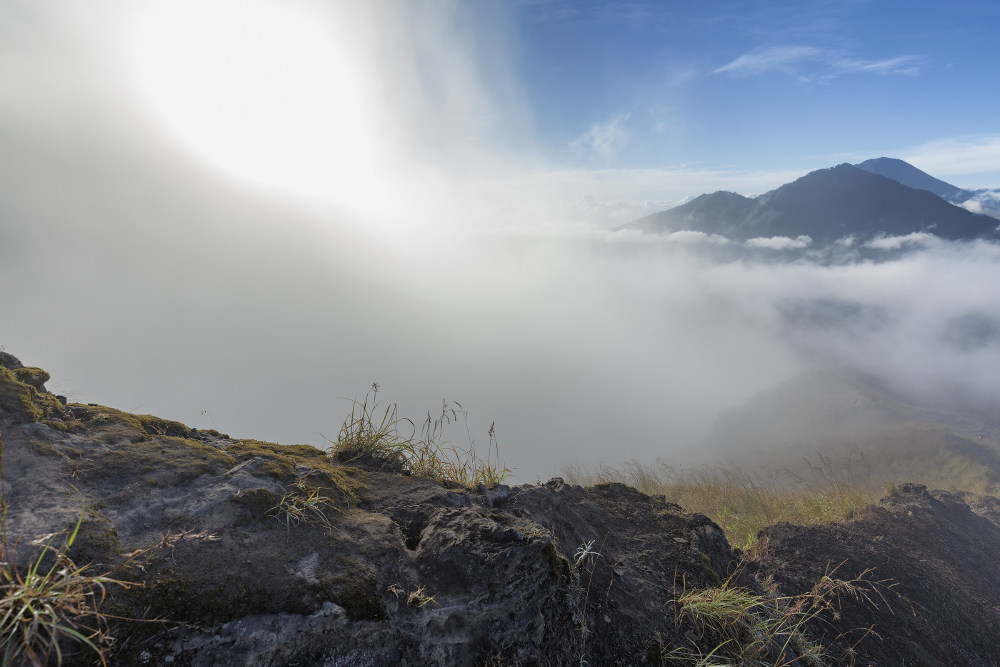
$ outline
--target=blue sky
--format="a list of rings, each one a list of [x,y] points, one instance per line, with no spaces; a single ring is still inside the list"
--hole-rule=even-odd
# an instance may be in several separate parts
[[[288,0],[96,0],[86,8],[70,0],[51,0],[43,5],[17,0],[0,7],[0,127],[18,136],[72,134],[67,142],[93,141],[139,153],[168,153],[263,190],[285,188],[297,196],[329,198],[356,211],[388,218],[421,210],[432,215],[533,223],[560,219],[609,226],[720,188],[754,196],[816,169],[881,156],[897,157],[961,187],[1000,188],[1000,93],[994,84],[1000,5],[990,0],[943,3],[854,0],[831,2],[590,2],[567,0]]]
[[[925,159],[924,168],[964,185],[986,187],[1000,184],[1000,164],[995,146],[1000,135],[1000,89],[991,84],[1000,53],[995,29],[1000,23],[1000,4],[988,0],[947,3],[854,0],[830,2],[595,2],[524,0],[510,10],[510,56],[533,120],[533,136],[546,157],[556,164],[578,168],[658,168],[684,164],[712,169],[761,170],[813,169],[847,160],[886,155]],[[970,154],[963,165],[944,164],[935,151],[951,143],[955,154],[966,149]],[[987,157],[971,148],[985,142],[995,145]]]

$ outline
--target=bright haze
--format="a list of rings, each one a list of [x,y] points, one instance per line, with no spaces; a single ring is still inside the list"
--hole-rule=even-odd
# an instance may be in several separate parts
[[[888,248],[913,247],[884,261],[828,262],[765,256],[795,244],[762,240],[757,255],[720,258],[696,249],[713,241],[695,233],[655,237],[612,228],[716,189],[756,196],[819,168],[891,155],[962,188],[1000,188],[1000,89],[993,85],[1000,6],[991,1],[935,6],[901,2],[745,3],[586,2],[554,0],[460,2],[257,0],[11,0],[0,6],[0,344],[27,363],[52,370],[50,388],[73,399],[158,415],[244,437],[322,445],[336,433],[350,400],[378,381],[382,397],[416,420],[448,398],[470,411],[469,432],[481,449],[494,420],[503,457],[523,482],[557,473],[562,465],[676,457],[708,432],[717,415],[817,362],[848,364],[913,388],[958,387],[978,396],[997,395],[1000,363],[1000,249],[989,243],[883,239]],[[812,303],[835,304],[853,316],[831,322],[787,316]],[[954,324],[972,321],[987,333],[955,345]],[[470,440],[461,426],[449,433],[457,446]]]

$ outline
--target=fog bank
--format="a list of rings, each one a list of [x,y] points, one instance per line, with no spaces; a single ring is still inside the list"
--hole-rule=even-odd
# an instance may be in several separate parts
[[[605,231],[546,191],[545,181],[525,177],[535,168],[529,120],[503,62],[477,51],[458,3],[440,3],[414,20],[405,3],[375,2],[358,7],[293,2],[295,8],[331,13],[340,19],[352,99],[379,112],[316,142],[299,136],[303,153],[263,154],[257,170],[239,173],[240,164],[208,158],[156,108],[127,61],[140,10],[166,4],[108,2],[81,11],[68,2],[51,3],[50,13],[23,2],[6,8],[2,17],[23,27],[17,39],[0,40],[0,72],[11,85],[0,93],[0,345],[26,362],[52,371],[50,388],[72,399],[154,414],[242,437],[322,445],[335,434],[351,400],[377,381],[383,397],[417,420],[445,399],[458,400],[470,411],[470,433],[482,447],[494,420],[503,457],[523,482],[555,474],[563,464],[674,457],[709,430],[716,415],[814,363],[852,364],[911,387],[959,386],[984,396],[1000,390],[1000,305],[993,296],[1000,281],[1000,249],[984,244],[950,244],[927,238],[879,261],[840,262],[770,255],[765,243],[756,256],[719,256],[703,250],[708,240],[687,233],[664,238]],[[271,161],[308,179],[267,182]],[[523,178],[534,184],[525,201],[509,185]],[[450,432],[457,445],[469,440],[462,428]],[[363,153],[366,166],[355,175],[352,161]],[[371,28],[385,18],[386,32]]]

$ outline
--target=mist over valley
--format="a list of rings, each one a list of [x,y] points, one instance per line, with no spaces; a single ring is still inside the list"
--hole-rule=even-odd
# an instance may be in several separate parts
[[[593,464],[631,459],[697,462],[692,446],[711,431],[719,414],[811,367],[864,370],[932,404],[960,394],[989,408],[998,389],[1000,314],[995,296],[1000,246],[980,238],[946,240],[926,230],[893,237],[868,226],[866,240],[782,248],[687,229],[658,234],[629,231],[442,228],[400,245],[347,225],[324,230],[325,216],[172,187],[159,210],[113,196],[94,197],[110,186],[91,174],[77,174],[86,197],[30,202],[32,225],[7,231],[5,273],[33,277],[8,296],[7,348],[61,372],[53,381],[54,390],[78,401],[124,405],[142,412],[168,414],[196,426],[323,447],[353,399],[377,381],[386,400],[399,403],[401,413],[418,420],[445,398],[460,401],[470,412],[469,434],[455,429],[455,442],[484,441],[488,425],[495,421],[504,457],[521,481],[553,476],[568,462]],[[5,210],[15,210],[20,198],[7,197]]]
[[[0,50],[7,90],[1,97],[0,273],[6,286],[3,346],[33,363],[59,370],[51,385],[70,398],[168,415],[194,425],[292,443],[328,444],[353,399],[378,382],[382,397],[418,423],[444,399],[460,401],[470,411],[469,429],[452,433],[455,443],[482,442],[494,422],[504,457],[524,482],[557,474],[562,465],[665,458],[691,462],[719,415],[813,367],[861,370],[933,403],[946,394],[989,403],[997,391],[997,257],[992,135],[898,144],[902,161],[856,152],[848,165],[830,149],[819,158],[758,159],[737,168],[683,163],[680,129],[699,127],[663,100],[650,106],[654,121],[647,135],[639,111],[621,111],[563,138],[538,77],[560,75],[529,69],[494,46],[524,27],[521,14],[452,5],[422,12],[391,1],[354,9],[305,1],[282,11],[258,1],[238,12],[221,0],[202,7],[108,1],[92,14],[63,3],[52,14],[24,7],[9,15],[23,27]],[[818,51],[782,52],[841,86],[869,74],[905,82],[919,70]],[[740,89],[775,52],[754,53],[702,73],[705,83]],[[644,145],[679,157],[651,162]],[[677,73],[675,94],[697,76]],[[538,9],[538,25],[562,19]]]

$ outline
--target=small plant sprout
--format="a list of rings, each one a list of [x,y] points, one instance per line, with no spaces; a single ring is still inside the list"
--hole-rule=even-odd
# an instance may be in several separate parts
[[[596,563],[596,559],[603,555],[593,548],[595,540],[589,540],[578,547],[574,555],[574,561],[575,565],[580,566],[582,562],[584,565],[589,560]]]
[[[275,506],[268,510],[267,516],[273,517],[282,522],[289,528],[302,524],[317,525],[332,530],[332,524],[327,512],[331,508],[338,511],[336,505],[318,489],[309,487],[302,479],[294,484],[294,489],[286,492]]]
[[[420,585],[407,596],[407,605],[413,607],[422,608],[427,605],[432,603],[436,605],[437,603],[434,596],[427,595],[425,592],[426,586]]]
[[[574,566],[581,570],[589,564],[590,568],[588,582],[584,594],[583,605],[584,611],[588,607],[590,594],[593,583],[597,560],[602,557],[599,549],[594,549],[595,540],[586,541],[578,547],[574,555]],[[589,664],[585,659],[587,642],[587,638],[591,632],[587,624],[587,616],[585,612],[579,618],[579,630],[581,634],[581,650],[579,663],[582,667]],[[607,540],[609,534],[606,534],[602,542],[601,549]]]

